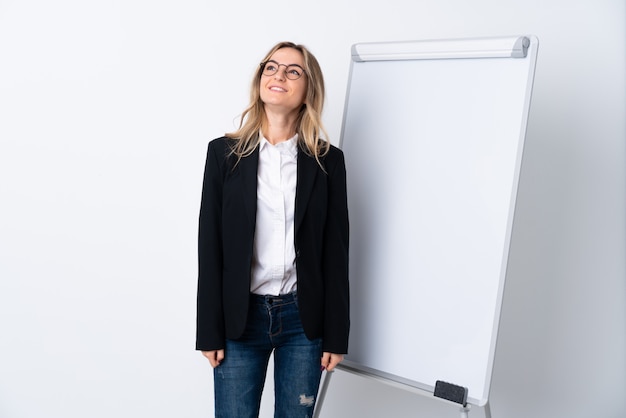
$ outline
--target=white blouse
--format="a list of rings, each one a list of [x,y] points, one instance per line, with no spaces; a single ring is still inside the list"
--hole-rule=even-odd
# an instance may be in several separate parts
[[[289,293],[297,289],[297,281],[295,259],[294,226],[295,200],[297,177],[297,144],[298,134],[288,140],[272,145],[262,135],[259,147],[259,158],[257,178],[257,207],[251,280],[251,293],[263,295],[276,295]]]

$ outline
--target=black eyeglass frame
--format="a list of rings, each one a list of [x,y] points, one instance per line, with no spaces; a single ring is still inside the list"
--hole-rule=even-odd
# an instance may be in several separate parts
[[[306,70],[297,64],[281,64],[273,60],[268,60],[260,63],[261,74],[267,76],[272,76],[276,74],[279,70],[281,66],[285,66],[285,72],[284,70],[285,77],[291,80],[296,80],[301,79],[302,75],[306,74]],[[294,78],[292,73],[288,72],[290,67],[297,67],[302,72],[298,76]],[[268,71],[265,67],[268,63],[272,63],[276,65],[275,71]]]

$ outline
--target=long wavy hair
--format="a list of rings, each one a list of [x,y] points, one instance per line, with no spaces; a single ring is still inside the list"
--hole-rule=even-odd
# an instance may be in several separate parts
[[[325,90],[322,72],[317,60],[311,52],[304,46],[289,42],[280,42],[271,49],[262,61],[267,61],[278,50],[284,48],[292,48],[298,50],[303,56],[307,83],[306,98],[300,109],[296,122],[296,130],[300,147],[305,152],[314,157],[321,167],[320,157],[326,154],[330,147],[327,133],[323,126],[321,118],[325,97]],[[239,127],[236,131],[224,134],[235,141],[232,147],[232,151],[238,158],[238,162],[242,157],[249,156],[253,152],[260,142],[259,132],[265,120],[264,104],[260,97],[260,82],[263,68],[259,65],[252,80],[250,92],[250,103],[241,116]]]

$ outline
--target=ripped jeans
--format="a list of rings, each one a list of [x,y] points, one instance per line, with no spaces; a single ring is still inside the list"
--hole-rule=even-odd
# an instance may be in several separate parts
[[[321,366],[322,344],[321,339],[309,340],[305,335],[300,321],[296,296],[295,292],[287,295],[275,296],[251,295],[247,326],[243,336],[237,340],[226,340],[225,357],[221,364],[214,369],[215,411],[215,418],[258,418],[262,394],[270,354],[274,352],[274,372],[275,418],[312,418],[321,376]]]

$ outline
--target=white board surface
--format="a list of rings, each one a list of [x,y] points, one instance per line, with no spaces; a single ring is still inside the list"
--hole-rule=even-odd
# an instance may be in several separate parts
[[[469,388],[469,402],[482,407],[488,400],[515,203],[538,41],[534,36],[501,38],[397,43],[355,44],[340,144],[346,156],[351,231],[350,264],[352,326],[349,352],[343,368],[377,377],[412,388],[432,392],[437,379]]]

